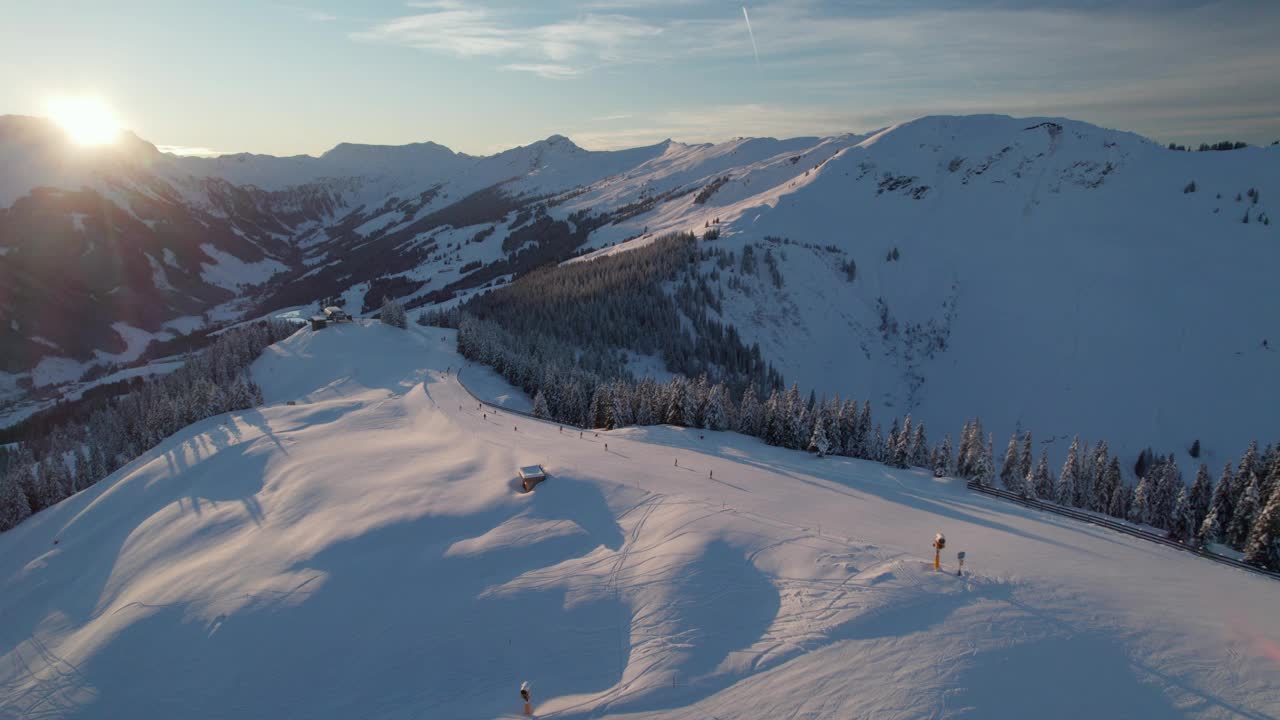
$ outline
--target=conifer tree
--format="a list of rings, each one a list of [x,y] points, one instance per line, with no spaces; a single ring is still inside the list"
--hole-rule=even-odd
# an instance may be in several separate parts
[[[1093,452],[1093,476],[1091,482],[1091,497],[1090,504],[1093,509],[1099,512],[1109,512],[1110,502],[1116,489],[1123,483],[1117,460],[1115,474],[1110,471],[1112,458],[1109,457],[1109,449],[1105,440],[1099,442]]]
[[[22,488],[23,483],[22,474],[30,471],[30,466],[11,464],[6,471],[0,474],[0,532],[10,529],[31,515],[31,508],[25,493]]]
[[[1004,488],[1012,492],[1021,492],[1022,478],[1026,476],[1021,474],[1022,462],[1019,449],[1019,434],[1015,431],[1007,446],[1003,464],[1000,475],[1001,482]]]
[[[802,448],[808,439],[808,434],[803,429],[805,406],[799,395],[798,385],[793,384],[783,396],[783,412],[780,445],[784,447],[795,449]]]
[[[1079,439],[1077,435],[1070,447],[1062,469],[1055,498],[1059,504],[1071,506],[1076,505],[1080,498],[1081,471],[1079,449]]]
[[[1134,494],[1134,501],[1130,511],[1129,518],[1132,522],[1154,526],[1155,514],[1154,509],[1156,488],[1156,484],[1149,473],[1144,477],[1140,479]]]
[[[1055,498],[1056,494],[1054,479],[1048,465],[1047,450],[1043,450],[1040,459],[1033,474],[1033,488],[1035,496],[1047,499]]]
[[[380,312],[380,321],[384,324],[403,329],[407,329],[407,320],[405,310],[403,306],[399,301],[385,297]]]
[[[911,446],[909,453],[909,463],[914,466],[921,467],[930,467],[931,465],[927,437],[924,423],[920,422],[916,424],[914,433],[912,437]]]
[[[753,384],[748,384],[744,392],[740,403],[738,417],[738,430],[744,434],[759,437],[763,435],[761,425],[761,414],[762,410]]]
[[[536,393],[533,404],[532,414],[535,418],[546,419],[550,417],[550,413],[545,393],[540,388]]]
[[[704,425],[708,430],[720,431],[729,429],[728,412],[727,408],[728,402],[727,390],[722,383],[718,383],[709,390],[704,417]]]
[[[1023,437],[1023,445],[1020,457],[1020,477],[1025,478],[1032,474],[1034,460],[1032,438],[1031,432],[1027,431]]]
[[[893,444],[891,451],[890,465],[897,468],[905,468],[909,467],[911,445],[912,423],[909,413],[905,418],[902,429],[895,435],[891,430],[891,437],[893,437]]]
[[[990,486],[995,479],[995,466],[993,456],[994,439],[988,435],[984,443],[981,435],[975,433],[975,442],[972,448],[976,455],[975,472],[975,479],[982,485]]]
[[[953,455],[951,438],[947,433],[938,449],[934,461],[933,466],[934,472],[936,477],[944,477],[953,473],[953,463],[952,459]]]
[[[824,405],[819,405],[817,416],[813,424],[813,431],[807,446],[809,452],[816,452],[819,457],[825,457],[830,449],[829,427],[831,423]]]
[[[870,401],[864,400],[859,416],[853,441],[854,445],[852,453],[853,457],[868,459],[870,455],[870,445],[872,441],[872,421]]]
[[[686,399],[688,389],[687,382],[681,376],[675,376],[668,385],[669,392],[667,405],[664,416],[665,423],[676,426],[687,426],[690,422],[685,413],[690,404]]]
[[[1241,494],[1230,524],[1227,529],[1227,541],[1235,550],[1243,550],[1255,520],[1261,510],[1259,482],[1256,475],[1252,475]]]
[[[885,458],[885,440],[881,426],[878,422],[875,427],[874,435],[870,445],[867,459],[879,462],[884,462]]]
[[[971,447],[973,443],[973,433],[971,421],[966,420],[963,426],[958,447],[956,466],[957,474],[964,478],[972,477],[973,473],[973,466],[971,460]]]
[[[1169,532],[1171,538],[1184,542],[1191,540],[1195,534],[1195,526],[1192,507],[1187,489],[1185,486],[1179,490],[1175,500]]]
[[[1272,570],[1280,570],[1280,485],[1273,489],[1266,505],[1256,518],[1246,543],[1243,558],[1244,562]]]
[[[973,441],[970,447],[970,463],[975,470],[980,469],[979,466],[982,461],[981,457],[984,453],[989,454],[995,450],[985,441],[990,438],[984,431],[980,418],[974,418],[972,426]],[[993,479],[996,469],[993,463],[988,463],[990,474]]]
[[[1222,473],[1214,488],[1210,510],[1202,528],[1202,535],[1205,543],[1213,542],[1218,543],[1225,542],[1225,534],[1233,519],[1235,505],[1234,486],[1234,477],[1232,469],[1232,464],[1228,461],[1225,465]],[[1212,529],[1212,534],[1205,533]]]
[[[1213,491],[1208,466],[1202,463],[1199,467],[1194,481],[1188,496],[1188,503],[1192,520],[1193,536],[1200,527],[1208,513],[1211,505]]]
[[[1122,484],[1116,486],[1113,491],[1106,510],[1107,514],[1120,519],[1125,519],[1127,516],[1127,507],[1128,489]]]

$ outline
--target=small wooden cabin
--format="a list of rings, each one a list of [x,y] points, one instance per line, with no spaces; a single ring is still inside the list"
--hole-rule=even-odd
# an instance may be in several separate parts
[[[318,315],[310,318],[311,327],[313,331],[322,329],[327,326],[327,318],[323,316]]]
[[[544,481],[547,477],[543,468],[539,465],[533,465],[519,468],[518,473],[520,477],[523,492],[529,492],[538,484]]]
[[[328,322],[332,323],[345,322],[350,322],[352,318],[343,310],[335,305],[324,308],[323,312]]]

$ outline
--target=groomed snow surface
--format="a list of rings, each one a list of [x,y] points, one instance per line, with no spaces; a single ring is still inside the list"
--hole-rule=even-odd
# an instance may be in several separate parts
[[[966,491],[962,482],[863,462],[779,450],[742,436],[662,427],[584,434],[487,409],[482,412],[446,368],[460,365],[449,330],[355,325],[300,332],[269,350],[253,369],[268,405],[192,425],[101,483],[0,536],[0,718],[333,718],[496,718],[519,713],[518,685],[530,680],[538,717],[719,718],[1272,718],[1280,708],[1280,583],[1063,518],[1039,514]],[[551,478],[528,495],[515,491],[516,467],[543,464]],[[930,544],[936,531],[947,535],[944,572],[932,572]],[[967,551],[966,576],[954,575],[957,550]]]

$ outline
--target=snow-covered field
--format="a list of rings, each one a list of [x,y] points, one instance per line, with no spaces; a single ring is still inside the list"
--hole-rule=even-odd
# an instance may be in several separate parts
[[[528,679],[540,717],[717,718],[1271,718],[1280,706],[1280,584],[1172,550],[969,493],[960,481],[771,448],[740,435],[656,427],[579,435],[527,419],[479,411],[447,368],[459,366],[450,331],[415,327],[406,332],[374,324],[301,331],[268,351],[253,368],[268,405],[192,425],[104,481],[0,536],[0,718],[494,718],[518,713],[517,687]],[[552,478],[528,495],[514,491],[514,469],[544,463]],[[937,531],[948,536],[943,572],[932,572],[929,544]],[[965,576],[955,576],[955,551],[968,552]]]

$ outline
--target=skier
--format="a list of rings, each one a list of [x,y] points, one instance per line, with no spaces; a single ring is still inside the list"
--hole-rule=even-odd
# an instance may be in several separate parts
[[[532,715],[531,698],[531,694],[528,680],[522,683],[520,689],[520,693],[523,703],[523,714],[527,716]]]
[[[605,442],[604,447],[604,448],[607,453],[608,449],[608,444],[606,443]]]

